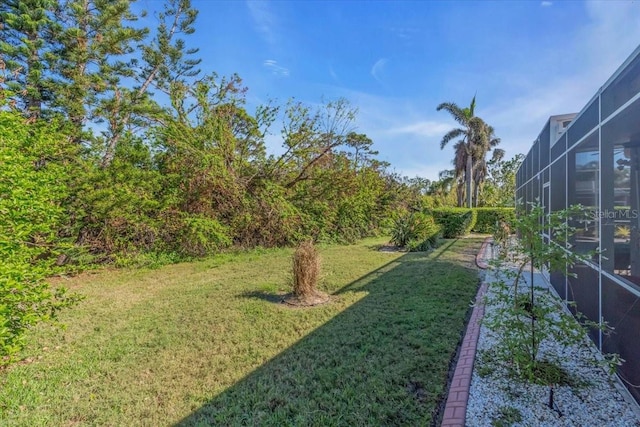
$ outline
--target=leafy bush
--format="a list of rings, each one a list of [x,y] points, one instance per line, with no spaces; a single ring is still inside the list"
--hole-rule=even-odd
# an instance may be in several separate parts
[[[56,124],[39,122],[28,124],[17,114],[5,111],[0,113],[0,164],[2,168],[0,175],[0,233],[0,286],[0,366],[11,362],[16,353],[24,347],[26,331],[40,321],[54,320],[59,310],[75,303],[79,298],[74,295],[67,295],[64,289],[52,289],[42,280],[55,269],[55,261],[64,243],[60,241],[57,231],[68,222],[62,204],[69,192],[66,180],[71,171],[66,161],[65,136],[56,129]]]
[[[163,202],[158,195],[168,191],[160,173],[152,167],[150,158],[151,152],[138,140],[128,136],[119,143],[115,158],[108,168],[102,168],[87,162],[84,173],[74,176],[74,189],[69,208],[72,212],[78,231],[78,242],[88,249],[89,253],[96,255],[96,261],[103,261],[134,257],[143,252],[165,249],[160,234],[166,235],[169,228],[161,216],[164,209]]]
[[[215,219],[209,218],[203,215],[195,215],[183,214],[183,226],[179,237],[180,245],[179,250],[187,256],[205,256],[231,244],[231,240],[228,236],[228,229]]]
[[[465,208],[439,208],[431,211],[436,222],[436,223],[442,227],[442,234],[444,238],[457,238],[466,235],[471,232],[475,225],[477,217],[476,210]]]
[[[230,233],[236,246],[245,247],[253,247],[257,246],[268,247],[287,245],[304,239],[301,233],[302,214],[291,202],[286,199],[284,188],[269,182],[264,182],[261,187],[252,189],[252,193],[246,193],[242,200],[242,210],[236,213],[231,222]]]
[[[421,251],[428,250],[436,246],[440,233],[440,228],[435,222],[432,216],[424,213],[405,213],[397,216],[394,221],[394,225],[392,229],[392,237],[391,242],[398,246],[406,247],[411,251]]]
[[[496,231],[496,225],[502,222],[506,223],[509,227],[513,226],[515,219],[515,209],[507,207],[489,207],[485,208],[475,208],[477,216],[476,223],[472,230],[479,233],[492,234]]]

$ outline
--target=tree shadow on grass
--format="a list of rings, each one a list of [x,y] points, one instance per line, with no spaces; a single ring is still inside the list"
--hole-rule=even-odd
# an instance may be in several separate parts
[[[445,251],[456,243],[458,239],[445,239],[447,240],[442,240],[441,244],[444,246],[433,259],[438,259]]]
[[[445,392],[449,365],[462,335],[467,311],[477,289],[477,272],[468,264],[449,261],[442,253],[445,248],[431,254],[419,253],[406,255],[350,284],[334,294],[335,299],[349,292],[367,292],[364,297],[248,375],[181,421],[177,426],[212,425],[298,425],[302,426],[327,425],[431,425],[439,403]],[[268,302],[272,296],[261,296]]]
[[[253,299],[258,299],[272,303],[282,303],[286,295],[284,294],[274,293],[262,291],[248,291],[240,294],[241,297]]]

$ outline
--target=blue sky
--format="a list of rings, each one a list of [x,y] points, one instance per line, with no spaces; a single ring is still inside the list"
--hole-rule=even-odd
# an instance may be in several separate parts
[[[282,103],[292,97],[310,104],[320,103],[322,99],[348,98],[358,110],[357,131],[372,138],[382,160],[387,160],[399,174],[436,179],[438,171],[449,168],[454,148],[439,149],[440,138],[455,125],[445,112],[435,112],[439,103],[449,100],[465,107],[477,95],[476,113],[494,127],[508,156],[527,152],[549,115],[579,111],[640,43],[640,2],[622,1],[589,2],[565,1],[275,1],[270,2],[191,0],[199,12],[195,34],[188,39],[188,45],[199,48],[203,71],[227,75],[238,72],[248,89],[247,99],[250,112],[256,105],[275,99]],[[276,154],[282,145],[277,123],[267,141],[268,151]],[[154,0],[142,0],[140,5],[151,10],[161,4]]]

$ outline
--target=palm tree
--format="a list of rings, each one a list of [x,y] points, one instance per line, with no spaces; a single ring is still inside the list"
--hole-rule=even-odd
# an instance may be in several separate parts
[[[474,187],[473,196],[473,206],[478,207],[478,198],[480,189],[487,176],[487,164],[486,157],[487,153],[493,149],[492,157],[492,161],[500,161],[504,156],[504,150],[495,148],[501,142],[500,138],[495,137],[495,131],[493,127],[484,123],[485,129],[481,134],[475,136],[478,138],[473,145],[474,150],[473,155],[474,159],[473,174]]]
[[[467,206],[472,208],[472,176],[475,144],[480,143],[485,136],[486,126],[482,120],[475,116],[476,97],[474,96],[469,107],[465,108],[460,108],[457,104],[449,102],[442,103],[437,107],[437,111],[444,110],[450,113],[453,118],[460,126],[451,130],[444,135],[441,142],[441,150],[451,141],[462,136],[462,138],[456,145],[456,157],[454,161],[458,175],[463,171],[457,169],[460,161],[463,157],[465,161],[464,176],[464,181],[466,184],[466,192]]]
[[[467,150],[463,140],[459,140],[454,146],[454,151],[455,155],[452,163],[454,167],[453,171],[455,176],[456,186],[457,203],[458,207],[462,207],[464,204],[464,197],[465,193],[464,189],[466,180]]]

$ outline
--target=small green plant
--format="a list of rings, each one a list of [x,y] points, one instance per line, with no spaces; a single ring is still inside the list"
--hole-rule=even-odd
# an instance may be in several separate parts
[[[493,350],[479,350],[476,356],[475,365],[475,369],[478,374],[481,378],[487,377],[494,373],[496,369],[495,365],[492,362],[493,354]]]
[[[529,382],[547,385],[569,383],[570,377],[560,367],[561,355],[539,357],[540,344],[550,339],[566,347],[581,344],[587,337],[587,327],[604,330],[609,329],[607,324],[590,321],[576,311],[579,322],[563,307],[563,303],[545,289],[534,284],[534,273],[545,268],[555,271],[570,271],[573,265],[590,258],[593,254],[577,254],[556,243],[545,241],[541,232],[549,227],[554,235],[566,236],[569,242],[576,230],[570,225],[573,220],[584,220],[586,214],[582,206],[573,206],[569,209],[545,215],[544,208],[534,202],[528,211],[521,210],[513,226],[519,238],[509,240],[507,250],[501,251],[495,262],[496,280],[493,284],[493,292],[488,299],[497,308],[487,315],[485,321],[487,326],[500,334],[499,345],[495,348],[497,359],[505,364],[515,376]],[[609,357],[604,360],[612,370],[619,361],[617,357]],[[520,285],[528,280],[528,287]],[[594,364],[601,363],[594,358]],[[539,221],[543,216],[546,221]]]
[[[516,423],[522,422],[522,415],[520,411],[516,408],[506,406],[500,408],[499,412],[498,417],[492,420],[491,425],[494,427],[509,427]]]
[[[394,221],[391,240],[396,246],[409,248],[410,251],[425,251],[437,246],[440,233],[440,228],[435,222],[432,216],[424,213],[411,212],[398,215]]]

